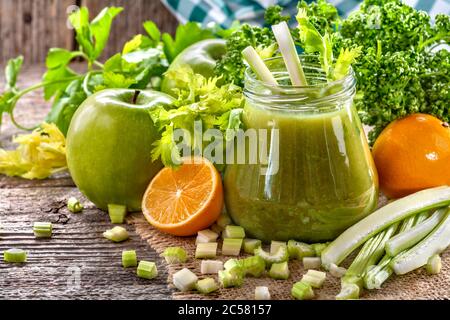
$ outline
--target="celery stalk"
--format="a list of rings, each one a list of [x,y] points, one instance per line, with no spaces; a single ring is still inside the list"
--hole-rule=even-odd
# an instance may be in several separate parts
[[[256,239],[244,239],[243,245],[243,249],[245,253],[252,254],[254,254],[255,249],[261,246],[261,241]]]
[[[302,259],[304,269],[317,269],[321,267],[321,261],[320,257],[304,257],[303,260]]]
[[[245,60],[261,81],[266,83],[272,86],[277,86],[278,83],[270,71],[256,51],[252,46],[248,46],[241,52]]]
[[[290,272],[289,271],[288,263],[286,260],[285,262],[277,263],[272,264],[271,269],[270,267],[269,275],[272,279],[281,280],[287,280],[289,277]]]
[[[52,234],[52,224],[49,222],[35,222],[33,225],[33,232],[36,238],[51,238]]]
[[[308,272],[302,277],[301,281],[310,285],[314,288],[321,288],[326,279],[326,273],[324,272],[319,271],[315,270],[308,270]]]
[[[204,274],[216,274],[220,271],[224,269],[224,265],[222,261],[214,260],[203,260],[201,263],[201,273]]]
[[[161,257],[164,257],[167,263],[170,264],[185,263],[187,260],[187,254],[185,250],[183,248],[179,247],[167,247],[161,255]]]
[[[138,277],[146,279],[152,279],[158,276],[158,271],[155,263],[153,262],[144,261],[140,261],[137,269],[137,273]]]
[[[345,284],[342,288],[340,292],[336,297],[337,300],[348,300],[359,299],[360,292],[360,288],[358,285],[350,283],[351,284]]]
[[[125,268],[132,267],[136,267],[137,265],[137,255],[135,250],[125,250],[127,251],[122,251],[122,266]]]
[[[103,234],[103,235],[105,238],[114,242],[121,242],[127,240],[129,237],[128,233],[126,229],[122,227],[117,226],[113,228],[105,231]]]
[[[280,51],[282,55],[288,72],[293,86],[307,86],[307,82],[296,48],[289,28],[286,22],[284,21],[280,23],[272,26],[272,30],[277,41]]]
[[[269,291],[268,287],[264,286],[257,286],[255,289],[255,300],[271,300],[270,292]]]
[[[329,242],[325,243],[316,243],[311,245],[311,246],[314,251],[316,256],[319,257],[320,257],[322,252],[326,249],[329,244]]]
[[[240,227],[241,226],[227,225],[222,233],[222,238],[224,239],[226,238],[241,239],[245,238],[245,232],[244,228]]]
[[[4,254],[4,261],[10,263],[22,263],[26,262],[27,258],[27,254],[24,250],[20,249],[16,249],[15,248],[11,249],[4,251],[3,256]]]
[[[301,260],[305,257],[314,257],[316,254],[314,248],[310,245],[302,242],[298,242],[294,240],[289,240],[287,246],[288,253],[290,259],[297,259]]]
[[[270,249],[270,253],[271,255],[276,253],[277,252],[279,247],[281,246],[285,246],[286,248],[286,243],[281,241],[271,241]]]
[[[122,205],[114,204],[108,204],[108,212],[110,219],[111,223],[116,224],[122,224],[124,221],[127,211],[126,206]]]
[[[218,272],[218,276],[220,284],[225,288],[234,287],[241,287],[244,281],[244,273],[243,273],[241,268],[237,267],[236,267],[229,270],[225,270],[221,271]]]
[[[429,259],[426,265],[426,269],[429,274],[436,274],[440,273],[442,266],[442,264],[440,256],[437,254],[436,254],[429,258]]]
[[[222,246],[222,255],[238,256],[242,247],[243,239],[224,238]]]
[[[291,294],[295,299],[302,300],[309,300],[313,298],[314,298],[314,292],[310,284],[301,281],[294,284],[291,290]]]
[[[445,216],[435,229],[416,245],[407,251],[396,256],[391,263],[391,265],[395,273],[399,275],[404,274],[423,266],[427,263],[429,258],[435,254],[438,254],[445,250],[450,244],[450,208],[448,208]]]
[[[209,229],[205,229],[205,230],[198,231],[196,240],[196,244],[200,243],[204,243],[213,242],[217,241],[218,235],[219,234]]]
[[[245,274],[245,275],[249,275],[255,277],[259,277],[265,272],[266,266],[264,259],[258,256],[254,256],[246,258],[238,262],[240,266],[241,266]]]
[[[419,212],[445,206],[450,204],[450,187],[444,186],[421,191],[390,203],[376,211],[352,226],[345,231],[326,248],[322,253],[322,262],[324,267],[328,269],[331,263],[338,265],[353,251],[375,234],[395,223]]]
[[[389,240],[386,244],[386,252],[391,256],[395,256],[399,253],[406,249],[410,248],[416,244],[430,233],[439,223],[445,215],[447,210],[446,208],[441,208],[435,212],[432,216],[409,230],[398,234]]]
[[[340,278],[344,276],[347,271],[345,268],[336,266],[335,264],[331,264],[329,269],[330,273],[333,277]]]
[[[79,202],[77,198],[73,197],[70,197],[67,202],[67,206],[68,210],[72,212],[73,213],[78,213],[82,211],[83,209],[83,205]]]
[[[215,258],[217,254],[217,250],[218,244],[217,242],[211,242],[209,243],[198,243],[196,248],[195,257],[197,259],[211,258]]]
[[[269,266],[273,263],[278,263],[286,261],[288,261],[289,257],[287,250],[287,247],[281,246],[280,246],[275,254],[271,255],[271,254],[265,251],[260,247],[255,250],[255,254],[256,256],[260,256],[265,262],[267,266]]]

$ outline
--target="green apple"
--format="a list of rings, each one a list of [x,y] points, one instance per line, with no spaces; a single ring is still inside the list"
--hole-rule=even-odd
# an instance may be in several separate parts
[[[163,93],[152,91],[138,91],[126,89],[109,89],[98,92],[86,99],[77,110],[70,124],[67,136],[67,158],[69,170],[75,183],[82,193],[98,207],[106,211],[109,204],[117,204],[126,206],[128,211],[140,211],[142,197],[151,179],[163,166],[160,161],[152,162],[151,155],[152,145],[160,136],[148,112],[152,108],[163,105],[169,107],[173,102],[173,98]]]

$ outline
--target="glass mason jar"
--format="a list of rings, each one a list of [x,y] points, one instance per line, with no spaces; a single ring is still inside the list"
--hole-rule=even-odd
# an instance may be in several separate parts
[[[364,131],[353,103],[356,82],[352,69],[346,77],[338,81],[328,82],[317,61],[317,57],[305,55],[300,57],[309,86],[299,87],[288,85],[288,75],[281,57],[265,61],[281,86],[271,87],[256,79],[254,73],[248,69],[245,76],[245,95],[246,101],[243,114],[245,129],[263,129],[267,134],[267,149],[258,151],[266,152],[265,162],[260,156],[256,162],[251,162],[248,153],[244,162],[227,165],[224,178],[226,208],[233,220],[244,228],[248,235],[265,241],[294,239],[311,242],[332,240],[347,228],[369,214],[376,208],[378,199],[378,177]],[[247,154],[252,148],[250,139],[244,139]]]

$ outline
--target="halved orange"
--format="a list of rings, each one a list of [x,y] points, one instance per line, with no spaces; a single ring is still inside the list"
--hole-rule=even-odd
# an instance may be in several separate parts
[[[156,228],[167,233],[179,236],[188,236],[196,234],[199,231],[208,227],[217,220],[221,212],[223,205],[223,188],[220,174],[209,160],[199,157],[192,158],[184,158],[183,163],[179,168],[173,169],[167,167],[163,169],[153,178],[144,195],[142,205],[143,213],[148,222]]]

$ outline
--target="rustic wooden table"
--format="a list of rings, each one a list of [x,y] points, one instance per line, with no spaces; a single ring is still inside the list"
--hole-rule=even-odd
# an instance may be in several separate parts
[[[20,248],[28,251],[28,262],[22,265],[7,264],[0,260],[0,299],[171,299],[171,292],[167,285],[167,271],[165,265],[150,246],[135,233],[132,226],[127,226],[131,239],[121,244],[115,244],[103,238],[102,233],[111,226],[107,214],[97,209],[82,196],[67,173],[47,180],[33,181],[0,176],[0,252],[12,248]],[[15,114],[20,124],[32,126],[41,121],[49,109],[49,103],[44,102],[39,91],[25,97],[18,106]],[[121,268],[121,252],[125,249],[135,249],[141,259],[156,261],[160,272],[158,278],[150,281],[137,278],[134,268],[126,269]],[[36,221],[50,221],[54,223],[54,234],[52,239],[35,240],[32,230],[32,224]],[[44,69],[39,66],[25,68],[20,78],[22,87],[38,82]],[[1,129],[0,147],[10,147],[11,137],[19,133],[10,122],[7,116]],[[71,214],[64,205],[69,196],[75,196],[83,200],[86,209],[80,214]],[[3,88],[4,78],[0,77],[0,87]]]

